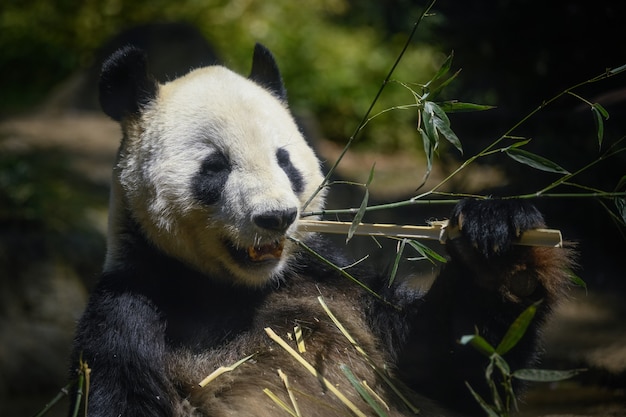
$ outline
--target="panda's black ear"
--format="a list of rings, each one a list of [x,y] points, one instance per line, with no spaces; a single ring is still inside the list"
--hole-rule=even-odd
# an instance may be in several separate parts
[[[120,121],[129,115],[138,114],[143,107],[156,97],[158,83],[148,72],[146,54],[141,50],[132,46],[127,46],[116,51],[103,63],[99,86],[99,97],[101,106],[104,112],[116,121]]]
[[[279,69],[273,55],[266,47],[259,43],[256,43],[254,50],[251,73],[250,72],[249,78],[267,89],[283,102],[287,102],[287,95]]]

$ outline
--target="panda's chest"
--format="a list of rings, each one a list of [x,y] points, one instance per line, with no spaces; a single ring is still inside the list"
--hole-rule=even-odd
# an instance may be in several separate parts
[[[244,291],[205,285],[190,289],[185,293],[176,294],[177,290],[164,292],[158,304],[165,323],[165,337],[169,345],[176,347],[182,347],[200,351],[225,344],[242,333],[249,330],[259,307],[263,304],[266,295],[264,291]]]

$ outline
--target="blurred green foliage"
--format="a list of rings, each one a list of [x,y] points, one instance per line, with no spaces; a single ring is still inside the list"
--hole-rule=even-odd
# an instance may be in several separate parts
[[[147,22],[186,22],[198,27],[227,65],[240,73],[248,71],[252,48],[256,41],[266,44],[276,55],[289,91],[290,102],[297,114],[314,114],[322,134],[331,139],[343,142],[350,136],[398,54],[414,20],[418,17],[422,6],[399,0],[403,4],[401,21],[386,15],[376,1],[358,3],[345,0],[310,0],[305,2],[288,0],[260,1],[244,0],[181,0],[176,2],[161,0],[127,2],[120,0],[4,0],[0,10],[0,72],[0,86],[3,98],[0,111],[4,113],[27,109],[48,94],[51,88],[77,70],[88,67],[93,61],[95,51],[109,38],[124,29]],[[415,130],[407,127],[415,124],[415,112],[389,112],[369,126],[362,141],[386,150],[404,149],[418,137]],[[406,82],[424,82],[429,79],[446,56],[420,40],[441,17],[427,18],[418,35],[417,40],[407,53],[393,78]],[[412,97],[406,90],[395,84],[390,84],[377,109],[411,103]]]

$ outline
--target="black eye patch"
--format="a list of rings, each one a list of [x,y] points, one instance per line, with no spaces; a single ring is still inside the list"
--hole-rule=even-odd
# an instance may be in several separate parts
[[[219,152],[215,152],[204,159],[201,164],[200,168],[192,180],[192,190],[195,198],[205,204],[210,205],[217,203],[222,195],[226,182],[231,171],[231,166],[229,161],[226,156]]]
[[[304,180],[302,174],[298,170],[292,163],[290,159],[290,156],[287,150],[283,148],[279,148],[276,153],[276,157],[279,165],[287,175],[291,183],[293,191],[298,194],[302,193],[304,190]]]

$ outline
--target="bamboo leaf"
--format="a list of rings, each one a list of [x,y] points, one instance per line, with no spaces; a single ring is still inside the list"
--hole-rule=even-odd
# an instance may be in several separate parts
[[[596,129],[599,147],[603,146],[602,145],[604,134],[604,123],[603,116],[601,112],[595,104],[591,108],[592,112],[594,116],[594,122]]]
[[[446,59],[432,78],[423,86],[426,88],[439,79],[448,73],[451,67],[454,54],[453,51]]]
[[[521,149],[509,147],[502,150],[508,155],[508,156],[518,162],[539,170],[556,173],[569,174],[569,172],[555,163],[541,156]]]
[[[496,349],[488,342],[482,337],[479,335],[476,334],[472,335],[466,335],[460,338],[459,343],[463,345],[470,345],[486,356],[489,357],[495,353],[496,353]]]
[[[424,257],[433,263],[436,261],[443,263],[447,262],[446,258],[422,243],[415,240],[409,240],[408,242],[411,247]]]
[[[429,137],[431,143],[433,147],[433,149],[437,149],[438,145],[439,138],[438,133],[436,128],[434,111],[432,109],[432,102],[428,101],[424,103],[424,110],[422,111],[422,115],[424,124],[424,128]]]
[[[470,385],[466,381],[466,385],[474,398],[485,412],[486,413],[488,417],[500,417],[500,416],[492,407],[488,405],[484,399],[476,392],[474,391]]]
[[[367,403],[376,413],[379,417],[387,417],[387,413],[383,410],[379,403],[374,399],[352,372],[346,365],[343,364],[339,366],[341,370],[355,389]]]
[[[499,355],[503,355],[515,346],[524,335],[535,315],[537,310],[538,303],[536,303],[531,305],[523,311],[511,325],[501,341],[495,349]]]
[[[470,103],[455,101],[447,101],[443,102],[437,102],[438,106],[446,113],[464,112],[477,111],[482,111],[489,110],[495,108],[495,106]]]
[[[599,112],[602,117],[606,120],[608,120],[610,115],[608,111],[600,104],[599,103],[595,103],[592,105],[592,109],[593,108]]]
[[[626,225],[626,200],[625,196],[620,198],[615,198],[614,202],[616,207],[617,211],[621,217],[624,225],[625,223]]]
[[[626,71],[626,64],[619,67],[611,69],[607,72],[611,75],[615,75],[620,73]]]
[[[571,378],[587,370],[583,369],[563,370],[526,369],[521,369],[513,372],[512,376],[517,379],[528,381],[541,382],[550,382],[559,381]]]
[[[579,276],[572,271],[570,270],[568,271],[570,282],[571,282],[575,285],[579,286],[583,288],[587,291],[587,285],[585,281]]]
[[[429,98],[430,100],[434,100],[443,90],[448,85],[460,74],[461,70],[457,70],[454,74],[424,96],[424,99]]]
[[[528,139],[522,139],[524,140],[519,140],[516,142],[510,145],[509,148],[517,148],[522,147],[529,143],[532,140]]]
[[[426,176],[428,176],[432,169],[433,158],[434,154],[434,148],[433,141],[424,129],[420,128],[419,130],[423,143],[424,149],[427,165],[427,169]]]
[[[498,354],[493,354],[492,357],[493,362],[498,369],[499,369],[502,374],[506,376],[511,375],[511,371],[509,366],[507,362]]]
[[[370,171],[367,183],[365,185],[365,193],[359,209],[354,217],[351,225],[348,231],[346,239],[347,244],[352,238],[362,220],[367,208],[369,200],[369,186],[372,181],[374,176],[375,162]]]
[[[407,240],[408,239],[402,239],[399,243],[394,262],[390,275],[388,286],[391,287],[395,279],[399,265]]]
[[[446,114],[436,103],[432,102],[425,102],[425,111],[433,111],[433,120],[435,128],[452,144],[457,148],[462,155],[463,152],[462,146],[460,141],[456,135],[452,130],[450,126],[450,121]]]

